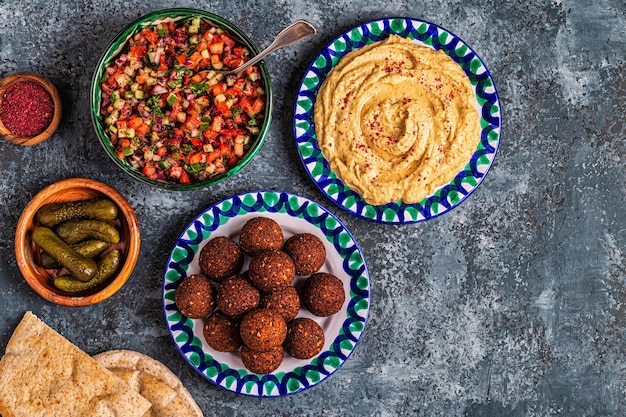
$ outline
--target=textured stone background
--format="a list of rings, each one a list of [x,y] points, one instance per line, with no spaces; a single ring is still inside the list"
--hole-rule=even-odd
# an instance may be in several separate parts
[[[0,219],[0,346],[2,350],[24,311],[31,310],[90,354],[114,348],[137,349],[162,361],[181,377],[208,416],[621,416],[626,414],[626,281],[625,137],[626,91],[626,5],[622,0],[410,1],[320,0],[298,1],[122,1],[0,0],[0,78],[16,71],[39,72],[53,81],[61,92],[66,112],[54,138],[28,149],[0,141]],[[189,221],[211,204],[232,194],[262,188],[298,192],[332,209],[345,223],[362,247],[371,275],[372,304],[368,326],[354,354],[334,376],[308,391],[277,399],[259,399],[242,396],[217,388],[197,375],[178,353],[166,329],[161,308],[162,272],[172,244]],[[292,111],[296,88],[311,58],[334,37],[362,21],[391,16],[408,16],[437,23],[463,38],[486,62],[496,83],[503,108],[503,132],[500,151],[486,180],[464,204],[446,215],[422,224],[395,226],[374,224],[341,212],[314,187],[299,162],[292,134]],[[257,157],[239,175],[211,189],[187,193],[160,191],[132,181],[106,157],[95,136],[89,116],[88,91],[93,68],[109,40],[130,21],[150,11],[173,6],[201,7],[237,23],[261,47],[267,46],[283,26],[303,17],[320,29],[315,38],[267,57],[275,94],[275,116],[267,141]],[[119,189],[134,206],[141,224],[143,243],[138,266],[127,284],[115,296],[95,306],[77,309],[51,305],[35,294],[21,278],[14,258],[13,237],[19,214],[31,197],[46,185],[69,176],[85,176],[101,180]]]

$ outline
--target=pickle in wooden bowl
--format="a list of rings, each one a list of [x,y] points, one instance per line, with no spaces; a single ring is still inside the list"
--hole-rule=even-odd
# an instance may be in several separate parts
[[[40,191],[27,205],[19,218],[15,235],[15,250],[18,267],[30,287],[41,296],[52,303],[68,306],[84,306],[98,303],[113,295],[125,284],[135,267],[140,249],[140,232],[136,215],[128,202],[117,190],[102,182],[86,178],[68,178],[52,184]]]

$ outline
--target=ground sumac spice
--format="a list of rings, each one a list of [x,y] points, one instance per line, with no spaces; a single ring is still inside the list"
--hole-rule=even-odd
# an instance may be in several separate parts
[[[53,119],[54,113],[54,103],[52,97],[44,87],[33,81],[20,81],[10,85],[4,92],[0,106],[0,119],[6,128],[13,134],[19,137],[29,137],[37,135],[41,133],[49,126]]]

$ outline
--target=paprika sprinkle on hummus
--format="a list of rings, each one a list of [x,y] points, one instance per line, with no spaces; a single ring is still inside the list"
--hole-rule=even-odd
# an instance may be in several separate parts
[[[54,103],[52,97],[45,88],[36,82],[32,81],[19,81],[12,84],[5,90],[0,103],[0,120],[5,127],[14,135],[21,137],[31,137],[39,134],[46,130],[53,120],[54,114]]]
[[[411,204],[421,201],[452,180],[468,163],[480,140],[480,120],[473,86],[461,67],[443,52],[415,44],[409,39],[393,35],[391,37],[346,54],[332,70],[321,86],[315,102],[314,119],[317,141],[331,168],[344,183],[359,193],[368,204],[381,205],[398,201]]]

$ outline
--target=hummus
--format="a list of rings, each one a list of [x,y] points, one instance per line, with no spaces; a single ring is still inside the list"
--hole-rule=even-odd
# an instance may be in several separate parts
[[[477,147],[481,132],[474,89],[462,68],[443,52],[414,44],[408,39],[393,35],[388,38],[346,54],[332,70],[320,88],[315,102],[314,119],[317,141],[331,168],[342,181],[361,195],[368,204],[380,205],[401,200],[408,204],[417,203],[451,181],[466,166]]]

